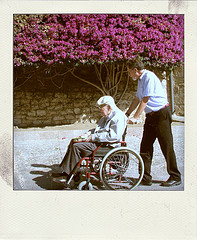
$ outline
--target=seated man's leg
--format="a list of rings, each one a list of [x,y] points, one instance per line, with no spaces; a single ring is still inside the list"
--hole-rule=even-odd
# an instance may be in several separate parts
[[[91,155],[93,151],[97,148],[97,145],[95,143],[89,142],[77,142],[79,143],[74,143],[68,148],[67,152],[60,165],[60,166],[62,169],[62,171],[69,175],[83,156],[84,157]]]

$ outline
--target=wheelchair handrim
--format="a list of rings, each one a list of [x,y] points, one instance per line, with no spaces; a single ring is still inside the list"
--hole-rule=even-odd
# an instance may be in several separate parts
[[[100,178],[102,182],[108,189],[111,188],[110,190],[117,190],[112,188],[106,184],[104,179],[103,178],[103,167],[107,158],[112,154],[115,152],[122,151],[128,151],[134,155],[139,161],[141,164],[142,169],[141,170],[141,174],[137,182],[134,186],[127,190],[132,190],[137,187],[140,183],[143,177],[144,173],[144,166],[143,161],[140,155],[135,151],[127,147],[117,147],[119,148],[115,148],[108,152],[103,159],[100,166]]]

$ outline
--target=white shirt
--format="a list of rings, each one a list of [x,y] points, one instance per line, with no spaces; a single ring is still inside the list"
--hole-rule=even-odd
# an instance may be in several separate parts
[[[148,70],[145,69],[140,78],[138,81],[138,87],[136,95],[139,99],[141,101],[143,97],[147,97],[148,96],[150,97],[147,104],[145,109],[145,113],[149,113],[153,111],[157,111],[164,107],[164,106],[168,104],[167,94],[161,83],[161,82],[157,76],[152,72]]]
[[[106,142],[110,143],[115,142],[119,142],[122,140],[122,136],[125,130],[127,123],[127,118],[123,112],[118,108],[116,108],[118,107],[114,108],[108,117],[102,117],[99,121],[97,126],[93,134],[92,135],[92,141],[95,142]],[[112,144],[113,147],[117,146],[117,144]]]

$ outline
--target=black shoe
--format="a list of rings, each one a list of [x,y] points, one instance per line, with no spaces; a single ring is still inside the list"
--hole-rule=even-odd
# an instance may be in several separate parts
[[[63,183],[67,183],[67,179],[68,181],[67,177],[63,176],[59,176],[61,177],[54,177],[53,180],[55,182],[61,183],[59,182]]]
[[[74,182],[79,182],[80,181],[82,176],[81,173],[82,172],[78,172],[74,175],[73,180],[74,178]]]
[[[169,187],[179,185],[181,184],[181,180],[177,180],[169,179],[167,181],[160,184],[160,186]]]
[[[140,183],[140,185],[151,186],[152,185],[152,181],[148,181],[142,180]]]
[[[56,173],[52,173],[51,176],[55,178],[60,177],[66,177],[69,175],[67,173],[63,172],[58,172]]]
[[[66,173],[65,172],[61,173],[56,173],[52,174],[53,177],[53,181],[58,182],[66,183],[69,177],[70,176]]]

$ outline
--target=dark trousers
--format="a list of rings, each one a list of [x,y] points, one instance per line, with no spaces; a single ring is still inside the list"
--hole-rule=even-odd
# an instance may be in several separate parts
[[[152,179],[151,172],[151,168],[153,153],[153,145],[156,139],[157,137],[163,154],[166,160],[167,166],[167,171],[170,176],[171,179],[176,180],[181,180],[181,175],[177,167],[176,157],[175,154],[173,146],[173,139],[171,127],[172,120],[170,108],[169,106],[151,114],[147,114],[144,126],[143,136],[142,138],[140,150],[140,154],[143,160],[145,168],[145,170],[143,178],[144,181],[151,181]]]
[[[97,148],[97,145],[95,143],[91,142],[77,142],[75,143],[71,141],[69,145],[66,153],[61,163],[60,164],[61,169],[62,167],[63,172],[65,172],[69,175],[74,169],[75,167],[81,159],[81,158],[86,157],[91,155],[93,151]]]

